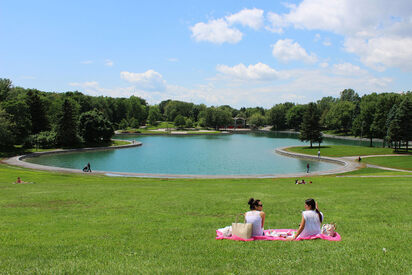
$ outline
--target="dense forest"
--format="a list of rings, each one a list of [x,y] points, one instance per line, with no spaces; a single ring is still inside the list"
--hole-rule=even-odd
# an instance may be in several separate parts
[[[228,105],[207,107],[203,104],[196,105],[192,103],[173,100],[166,100],[157,105],[150,106],[144,99],[134,96],[128,98],[96,97],[85,95],[77,91],[61,93],[42,91],[13,86],[12,81],[8,79],[0,79],[0,147],[19,145],[26,147],[35,147],[50,148],[58,146],[68,147],[89,144],[103,143],[110,140],[116,129],[137,128],[146,125],[155,125],[160,121],[169,121],[179,128],[218,128],[232,126],[234,117],[240,117],[246,119],[248,127],[257,128],[266,125],[271,125],[273,130],[282,130],[291,129],[302,132],[301,139],[317,142],[322,142],[321,131],[367,138],[379,138],[384,140],[384,146],[397,147],[406,146],[412,138],[412,93],[372,93],[360,97],[353,89],[346,89],[341,92],[339,98],[324,97],[316,102],[305,104],[297,104],[289,102],[278,104],[267,110],[261,107],[235,109]]]

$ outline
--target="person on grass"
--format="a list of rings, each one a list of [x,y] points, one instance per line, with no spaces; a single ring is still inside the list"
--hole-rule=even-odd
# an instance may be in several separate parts
[[[264,231],[265,213],[261,210],[263,209],[263,205],[261,201],[259,200],[255,200],[254,198],[250,198],[248,202],[248,203],[250,207],[250,211],[249,211],[244,214],[245,218],[245,223],[251,223],[252,225],[252,237],[255,236],[262,236],[264,235]]]
[[[22,181],[20,177],[17,177],[16,183],[15,181],[13,184],[31,184],[34,182],[28,182]]]
[[[305,208],[306,210],[302,212],[302,219],[298,230],[292,240],[296,239],[298,237],[305,237],[313,235],[321,234],[321,224],[323,220],[323,213],[319,211],[318,206],[314,199],[310,198],[305,201]]]

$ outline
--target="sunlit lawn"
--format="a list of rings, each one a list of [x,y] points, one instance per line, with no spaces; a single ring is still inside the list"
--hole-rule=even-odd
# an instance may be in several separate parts
[[[376,157],[372,157],[364,158],[363,161],[370,164],[387,167],[401,169],[412,170],[412,155],[407,155],[409,156],[396,156]]]
[[[323,273],[366,274],[377,273],[388,274],[409,273],[412,269],[412,255],[410,251],[412,220],[410,204],[412,200],[412,178],[403,177],[389,178],[310,177],[312,185],[294,185],[294,179],[235,179],[217,180],[115,178],[100,176],[50,173],[0,165],[0,267],[1,273],[41,273],[45,274],[80,273],[130,274],[139,273],[256,273],[260,274],[287,273]],[[325,222],[336,222],[342,238],[342,242],[330,242],[322,240],[294,242],[238,242],[226,240],[215,240],[215,229],[232,224],[236,214],[247,210],[247,200],[251,197],[261,199],[267,214],[266,228],[297,228],[305,199],[311,197],[317,199],[325,217]],[[19,176],[36,184],[11,184]]]

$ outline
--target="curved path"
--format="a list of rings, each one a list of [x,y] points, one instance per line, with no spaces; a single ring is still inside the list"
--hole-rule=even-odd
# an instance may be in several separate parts
[[[316,156],[302,154],[289,152],[284,149],[288,147],[284,147],[275,149],[276,153],[290,157],[332,162],[340,165],[340,167],[325,171],[319,171],[307,173],[281,174],[269,174],[235,175],[216,175],[170,174],[156,174],[142,173],[120,172],[98,171],[94,171],[88,174],[95,174],[111,176],[163,178],[278,178],[301,177],[338,174],[355,170],[365,166],[355,161],[343,158],[321,157],[319,158]],[[96,150],[107,150],[133,147],[142,145],[141,141],[132,144],[108,147],[74,149],[64,150],[58,150],[46,152],[41,152],[20,156],[13,157],[2,161],[4,163],[11,165],[19,166],[32,169],[42,170],[55,172],[76,173],[86,174],[80,169],[74,169],[41,165],[22,161],[26,158],[34,157],[42,155],[63,153],[76,152],[80,152]]]

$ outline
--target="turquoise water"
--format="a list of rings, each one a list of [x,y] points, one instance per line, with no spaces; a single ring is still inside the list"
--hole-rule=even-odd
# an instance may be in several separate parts
[[[32,158],[27,161],[33,163],[66,168],[82,169],[86,163],[90,162],[92,170],[120,172],[125,172],[163,174],[221,175],[246,175],[269,174],[284,174],[305,172],[307,163],[310,163],[310,171],[322,171],[337,168],[335,164],[317,161],[302,160],[279,155],[275,153],[275,148],[294,145],[302,145],[295,135],[283,134],[250,133],[252,134],[182,136],[145,136],[119,135],[115,138],[140,141],[144,145],[137,147],[123,149],[53,155]],[[342,140],[327,140],[321,145],[330,144],[355,144]]]

